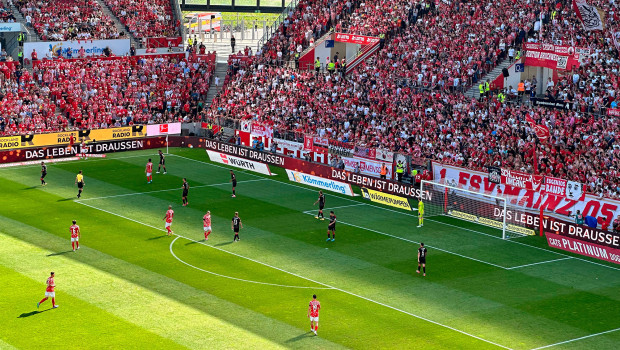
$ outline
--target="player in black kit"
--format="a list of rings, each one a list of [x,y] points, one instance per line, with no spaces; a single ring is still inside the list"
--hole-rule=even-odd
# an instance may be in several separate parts
[[[231,226],[234,233],[233,243],[240,240],[239,235],[239,231],[243,226],[240,218],[237,211],[235,214],[233,218],[232,219]]]
[[[47,166],[43,163],[45,162],[41,162],[41,179],[40,177],[41,182],[41,186],[43,186],[47,185],[47,184],[44,179],[47,174]]]
[[[328,237],[326,241],[335,241],[336,220],[336,217],[333,211],[330,211],[330,215],[329,219],[330,221],[328,225],[327,236]],[[333,237],[330,237],[330,233],[331,235]]]
[[[237,183],[236,176],[233,171],[234,170],[230,170],[231,179],[232,185],[232,197],[235,198],[236,196],[235,188],[236,188]]]
[[[315,206],[318,202],[319,204],[319,210],[317,216],[314,217],[317,219],[325,220],[324,216],[323,211],[325,204],[325,197],[322,191],[320,189],[319,194],[319,196],[317,200],[314,204]]]
[[[164,171],[163,174],[165,174],[167,173],[165,163],[165,157],[162,151],[160,149],[158,152],[160,157],[158,169],[157,173],[159,174],[160,172],[160,170],[163,166]]]
[[[186,179],[187,178],[183,178],[183,187],[182,185],[183,192],[182,196],[183,206],[187,206],[188,204],[187,196],[188,196],[189,185]]]
[[[420,266],[422,266],[423,272],[423,276],[426,276],[425,269],[426,258],[427,254],[427,250],[424,246],[424,243],[420,243],[420,247],[418,250],[418,267],[416,272],[420,274]]]

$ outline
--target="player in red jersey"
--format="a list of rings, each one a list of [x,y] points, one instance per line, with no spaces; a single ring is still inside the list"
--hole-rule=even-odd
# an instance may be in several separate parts
[[[152,183],[152,179],[153,165],[151,158],[149,158],[147,163],[146,166],[145,171],[147,180],[147,184],[148,184]]]
[[[167,235],[170,236],[175,233],[171,230],[172,221],[173,221],[174,212],[171,205],[169,205],[169,207],[166,213],[164,218],[165,222],[165,227],[167,231]]]
[[[320,303],[317,299],[317,298],[316,294],[315,294],[309,304],[308,313],[308,318],[310,319],[311,325],[311,332],[313,332],[317,336],[319,317],[319,312],[321,307]]]
[[[55,273],[51,272],[50,276],[47,280],[46,283],[47,287],[46,288],[45,297],[41,301],[37,303],[37,309],[38,309],[41,303],[45,302],[48,298],[52,298],[52,304],[53,308],[57,308],[58,306],[55,302],[55,279],[54,281]]]
[[[205,215],[203,217],[203,221],[204,231],[205,241],[208,240],[208,237],[211,232],[211,216],[210,211],[207,211]]]
[[[76,224],[76,220],[72,220],[72,226],[70,226],[71,238],[71,242],[73,250],[74,251],[76,251],[76,249],[79,249],[79,241],[80,235],[81,235],[79,226]]]

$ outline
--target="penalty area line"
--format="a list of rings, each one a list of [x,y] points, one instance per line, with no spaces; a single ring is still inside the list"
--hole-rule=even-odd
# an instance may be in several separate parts
[[[509,270],[516,269],[526,267],[543,264],[548,263],[565,260],[570,259],[572,259],[572,257],[564,257],[562,258],[561,258],[550,260],[539,262],[528,264],[521,265],[507,268],[505,269]]]
[[[533,350],[537,350],[544,349],[568,343],[585,339],[593,337],[610,333],[615,332],[620,330],[620,328],[615,328],[617,329],[614,329],[585,336],[568,340],[548,345],[532,349]]]
[[[251,258],[210,245],[176,234],[176,236],[190,240],[211,248],[263,265],[320,285],[367,301],[419,319],[470,337],[495,346],[505,349],[512,350],[511,348],[488,340],[472,334],[421,316],[412,313],[384,303],[368,298],[355,293],[338,288],[300,275]],[[138,221],[116,213],[81,202],[76,202],[82,205],[137,223],[154,229],[160,231],[165,232],[165,230],[155,226]]]

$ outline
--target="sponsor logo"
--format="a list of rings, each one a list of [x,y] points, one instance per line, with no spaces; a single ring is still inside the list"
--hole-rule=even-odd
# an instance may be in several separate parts
[[[367,188],[361,188],[362,193],[364,198],[373,202],[378,203],[411,211],[412,209],[409,202],[407,198],[397,196],[372,190]]]
[[[548,244],[551,247],[578,254],[615,263],[620,265],[620,250],[608,247],[586,242],[571,238],[559,236],[552,233],[546,233]]]
[[[353,196],[353,192],[351,186],[347,184],[333,180],[323,178],[311,175],[306,174],[296,171],[290,170],[286,170],[289,180],[299,183],[308,185],[331,191]]]
[[[241,158],[226,154],[209,150],[206,151],[211,161],[244,169],[256,172],[267,175],[271,175],[270,169],[267,164],[257,162],[252,160]]]

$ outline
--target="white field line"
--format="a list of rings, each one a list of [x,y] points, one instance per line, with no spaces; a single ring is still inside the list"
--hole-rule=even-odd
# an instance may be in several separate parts
[[[420,242],[397,236],[379,231],[361,226],[341,221],[336,221],[339,223],[350,226],[369,231],[382,235],[391,237],[397,239],[416,244],[420,244]],[[507,269],[506,267],[495,264],[474,258],[463,255],[450,251],[429,245],[425,245],[425,246],[433,249],[464,258],[478,262],[496,267],[503,269]],[[304,212],[305,214],[314,215],[308,212]]]
[[[564,344],[576,341],[593,337],[600,335],[606,334],[618,331],[620,330],[620,328],[615,328],[617,329],[614,329],[585,336],[568,340],[544,346],[533,349],[531,350],[537,350],[549,348],[555,346]]]
[[[181,187],[176,188],[166,189],[142,192],[135,192],[123,194],[106,196],[90,198],[75,200],[77,202],[83,201],[103,199],[129,196],[146,194],[162,192],[174,191],[181,190]],[[226,182],[224,183],[213,184],[203,185],[199,185],[190,187],[190,189],[195,188],[213,187],[227,185],[231,185],[231,182]],[[238,181],[239,183],[243,183],[259,181],[269,180],[265,178],[249,180],[242,181]]]
[[[570,259],[572,258],[570,257],[562,257],[564,258],[559,258],[557,259],[539,262],[528,264],[522,265],[506,268],[508,270],[516,269],[525,267],[543,264],[548,263],[565,260]]]
[[[327,206],[323,209],[326,211],[335,209],[339,209],[343,208],[361,206],[366,204],[364,203],[357,203],[359,204],[343,205],[344,206],[328,207]],[[316,209],[311,209],[304,212],[304,213],[309,212],[317,212],[318,210],[318,208],[314,208]]]
[[[604,267],[620,271],[620,268],[615,267],[576,257],[561,253],[534,246],[513,240],[505,240],[500,237],[474,230],[430,219],[426,219],[426,220],[468,231],[497,239],[535,249],[544,251],[563,256]],[[417,217],[416,215],[381,207],[366,203],[362,203],[372,207],[397,213],[408,216]],[[212,166],[222,168],[224,167],[206,162],[185,157],[173,154],[169,155]],[[270,180],[282,184],[310,191],[314,191],[314,190],[294,184],[271,179]],[[344,200],[360,203],[360,202],[345,197],[337,196]],[[250,173],[247,175],[259,176]],[[230,168],[224,168],[228,170]]]
[[[175,242],[180,238],[185,238],[178,236],[170,243],[170,252],[175,259],[184,264],[200,271],[220,277],[234,280],[249,283],[271,286],[287,288],[310,289],[333,289],[329,287],[319,287],[301,286],[297,286],[285,285],[263,282],[243,279],[225,275],[220,274],[210,271],[203,269],[188,263],[179,258],[174,252],[172,247]],[[193,241],[199,243],[201,242],[195,241]]]
[[[228,253],[233,255],[283,272],[320,285],[327,288],[336,290],[349,295],[354,296],[378,305],[386,307],[393,310],[436,325],[462,334],[499,347],[502,348],[511,350],[511,348],[496,343],[455,328],[406,311],[371,299],[352,292],[347,291],[303,276],[285,270],[262,262],[257,260],[210,245],[205,244],[204,242],[196,241],[187,237],[176,235],[186,239],[220,251]],[[124,216],[119,214],[108,211],[82,202],[77,203],[112,215],[117,216],[136,223],[164,232],[165,230]]]

